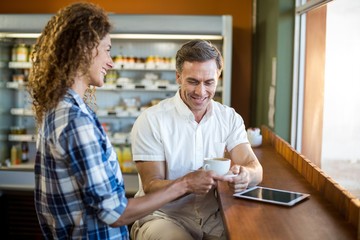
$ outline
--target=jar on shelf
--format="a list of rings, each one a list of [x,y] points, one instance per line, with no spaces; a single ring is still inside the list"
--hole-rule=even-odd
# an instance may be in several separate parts
[[[29,54],[29,50],[27,45],[23,43],[19,44],[18,44],[16,48],[16,61],[19,62],[27,62],[28,60]]]
[[[12,81],[15,82],[21,83],[25,82],[25,78],[26,79],[24,74],[13,74],[12,77]]]
[[[17,135],[22,135],[27,133],[27,132],[26,128],[25,128],[21,126],[12,126],[10,129],[10,134]]]
[[[117,71],[115,70],[108,70],[108,71],[105,77],[105,83],[108,84],[112,85],[115,84],[116,81],[118,77]]]

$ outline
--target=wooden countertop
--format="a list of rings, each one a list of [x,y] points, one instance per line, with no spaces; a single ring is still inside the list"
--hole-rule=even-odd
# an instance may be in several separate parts
[[[292,207],[281,206],[272,204],[240,199],[233,197],[227,183],[221,182],[218,185],[218,195],[226,233],[229,240],[254,239],[327,239],[357,239],[357,231],[355,227],[345,220],[338,210],[317,191],[312,187],[310,183],[287,162],[272,146],[268,145],[253,149],[255,153],[262,165],[264,170],[263,181],[258,185],[269,187],[300,192],[309,193],[310,197],[304,201],[299,203]]]

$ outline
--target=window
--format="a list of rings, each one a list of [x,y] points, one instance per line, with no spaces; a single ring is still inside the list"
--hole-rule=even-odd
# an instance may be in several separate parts
[[[296,11],[296,18],[294,64],[293,105],[292,122],[292,133],[291,144],[299,151],[310,159],[344,187],[360,199],[360,184],[357,179],[360,174],[360,114],[358,110],[360,106],[360,70],[357,59],[360,54],[360,1],[356,0],[312,0],[310,1],[298,1]]]

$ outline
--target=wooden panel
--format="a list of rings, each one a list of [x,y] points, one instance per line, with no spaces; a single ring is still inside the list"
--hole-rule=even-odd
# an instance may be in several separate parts
[[[321,166],[322,135],[323,123],[324,82],[325,62],[326,20],[326,6],[311,11],[307,14],[306,27],[306,44],[305,71],[304,102],[302,141],[302,148],[301,152],[305,155],[318,166]]]
[[[360,220],[360,200],[358,199],[347,190],[340,186],[336,181],[326,174],[311,160],[295,150],[291,145],[287,143],[280,137],[274,133],[266,126],[262,126],[261,130],[263,137],[264,143],[272,146],[285,160],[291,164],[293,168],[305,178],[307,182],[326,199],[333,204],[334,207],[339,211],[341,215],[355,227],[359,228]]]

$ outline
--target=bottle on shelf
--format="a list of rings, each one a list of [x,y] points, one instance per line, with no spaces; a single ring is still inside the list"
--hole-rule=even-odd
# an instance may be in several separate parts
[[[137,172],[135,164],[132,159],[131,148],[129,144],[125,144],[122,149],[122,153],[121,166],[122,172],[127,173],[135,173]]]
[[[21,162],[24,163],[28,162],[29,160],[29,147],[27,142],[22,142],[21,145]]]
[[[17,45],[15,45],[17,44],[13,45],[11,53],[11,60],[12,62],[16,62],[17,60]]]
[[[16,145],[13,145],[11,149],[11,165],[15,165],[19,164],[20,160],[19,162],[18,153],[18,149]]]
[[[121,167],[122,161],[122,151],[120,146],[114,146],[114,149],[116,153],[117,157],[120,167]]]

